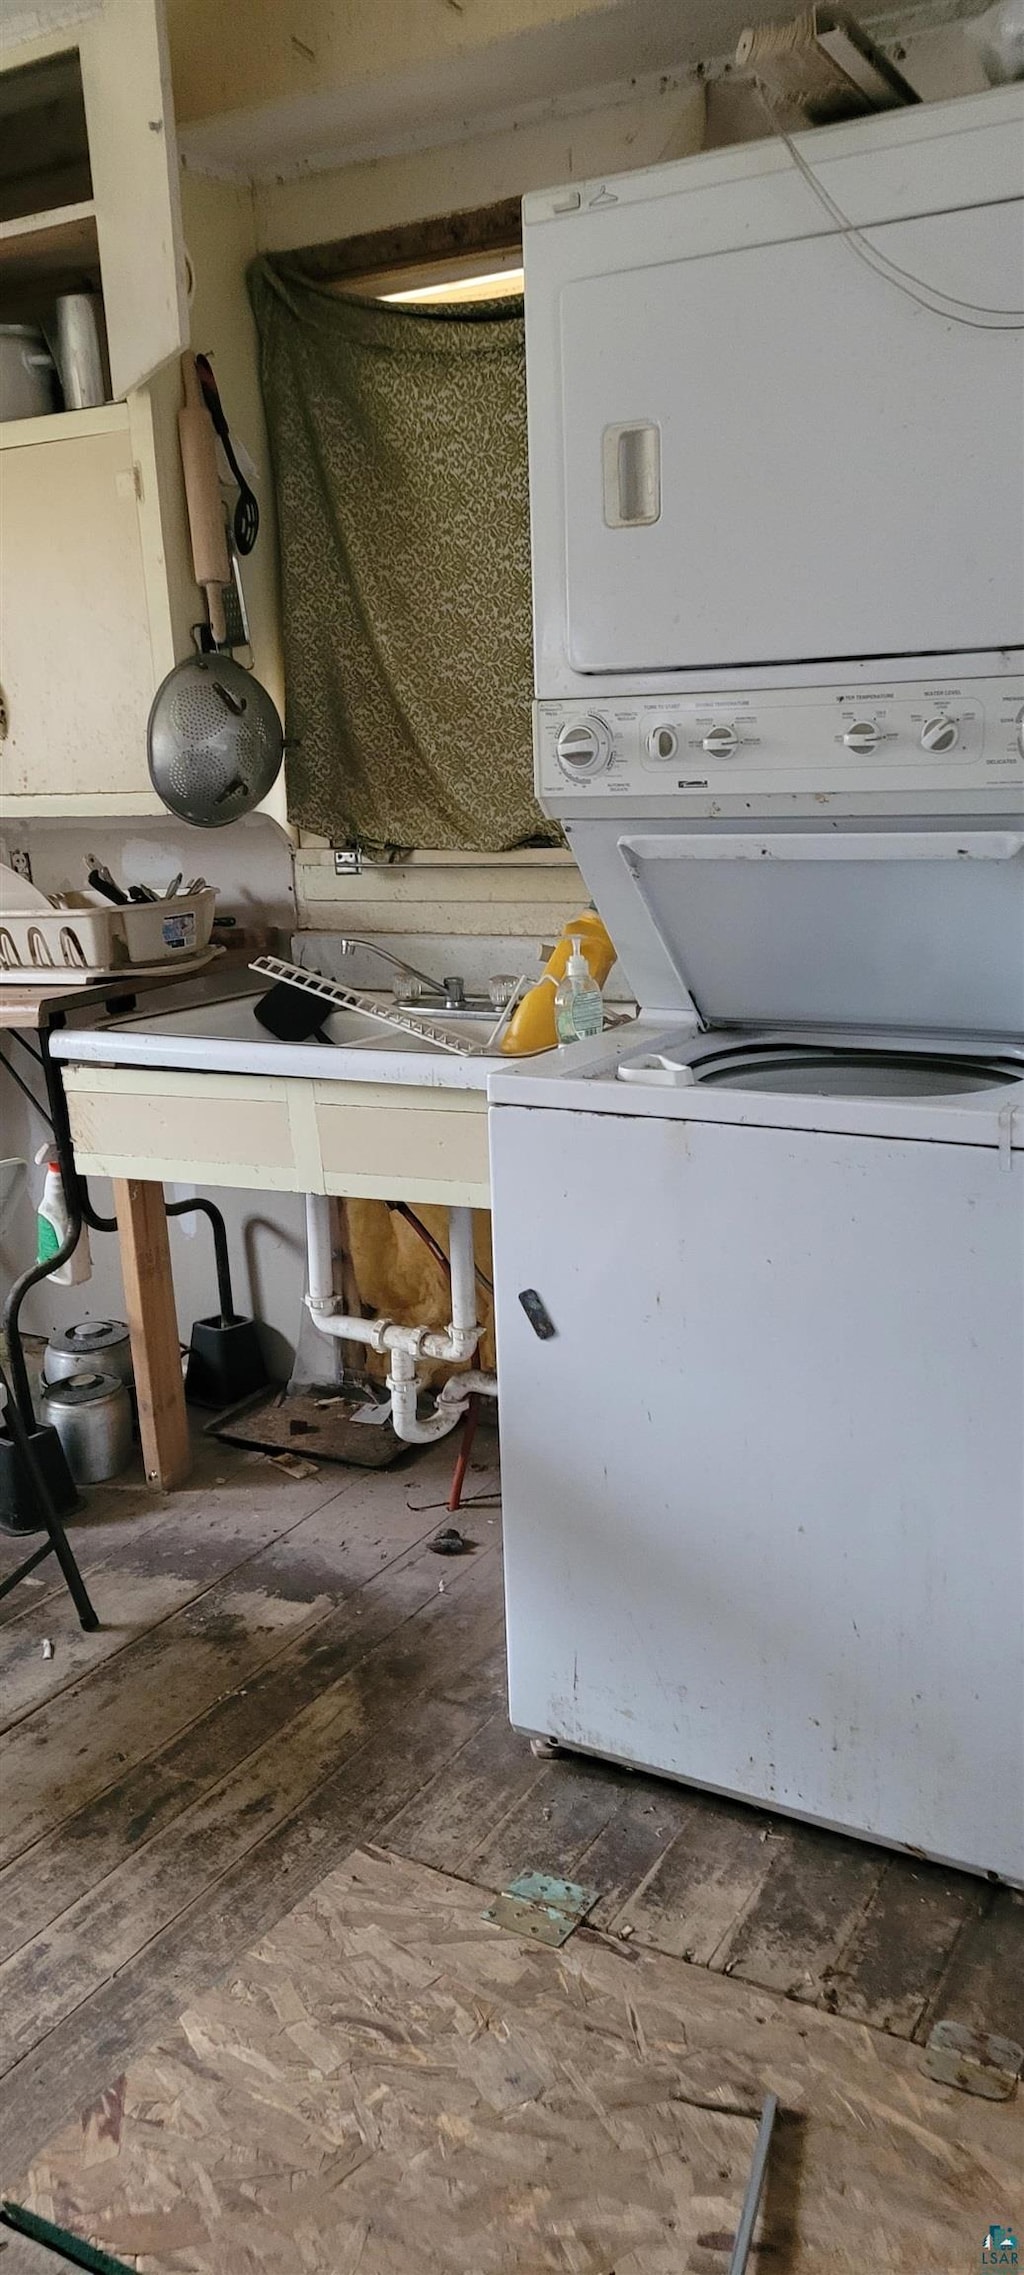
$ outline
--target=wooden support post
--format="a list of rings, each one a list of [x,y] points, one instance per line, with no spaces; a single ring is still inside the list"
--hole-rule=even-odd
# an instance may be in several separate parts
[[[132,1179],[113,1181],[123,1282],[133,1361],[146,1480],[168,1491],[184,1482],[191,1468],[191,1450],[184,1396],[163,1187],[159,1183]]]

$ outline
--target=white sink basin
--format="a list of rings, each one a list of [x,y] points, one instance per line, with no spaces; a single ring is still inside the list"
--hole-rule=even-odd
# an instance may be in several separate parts
[[[433,1052],[437,1048],[425,1037],[418,1037],[376,1021],[360,1011],[339,1010],[330,1014],[324,1024],[323,1033],[331,1045],[339,1048],[384,1049],[391,1051]],[[423,1014],[430,1025],[445,1027],[455,1041],[483,1050],[499,1016],[496,1012],[489,1017],[477,1018],[463,1013],[447,1024],[441,1014]]]
[[[326,1018],[323,1040],[287,1044],[268,1034],[255,1017],[255,1007],[264,989],[251,993],[118,1019],[96,1029],[68,1029],[53,1036],[53,1055],[77,1063],[170,1067],[312,1078],[321,1081],[367,1081],[485,1091],[489,1071],[501,1058],[483,1050],[495,1020],[461,1017],[451,1028],[453,1038],[475,1045],[480,1055],[470,1056],[448,1052],[417,1036],[404,1034],[357,1011],[338,1010]]]

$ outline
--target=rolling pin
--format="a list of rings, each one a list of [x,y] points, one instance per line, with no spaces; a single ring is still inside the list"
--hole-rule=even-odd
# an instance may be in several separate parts
[[[195,578],[206,594],[210,626],[214,641],[222,646],[228,637],[222,589],[232,581],[218,475],[214,429],[205,404],[193,354],[182,355],[184,402],[178,414],[179,434]]]

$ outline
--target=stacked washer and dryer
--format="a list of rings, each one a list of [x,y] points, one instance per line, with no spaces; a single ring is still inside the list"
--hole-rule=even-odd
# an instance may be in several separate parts
[[[490,1089],[512,1722],[530,1733],[950,1862],[1024,1883],[1024,99],[1013,87],[527,198],[524,226],[536,650],[536,783],[545,811],[558,816],[641,1006],[641,1022],[493,1077]]]

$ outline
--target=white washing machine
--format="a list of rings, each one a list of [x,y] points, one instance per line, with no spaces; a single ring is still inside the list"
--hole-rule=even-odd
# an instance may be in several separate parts
[[[636,839],[621,885],[641,895],[650,866],[670,952],[685,971],[690,917],[719,1016],[642,1022],[564,1051],[550,1074],[532,1063],[492,1078],[491,1133],[511,1720],[523,1730],[1018,1882],[1024,1877],[1024,826],[1017,829],[945,832],[937,855],[923,835],[828,838],[820,864],[809,840],[732,839],[720,864],[707,840],[694,855],[662,835],[653,860]],[[884,980],[905,947],[921,959],[917,1014],[926,1008],[925,902],[930,899],[940,965],[947,885],[960,922],[1002,899],[1005,1031],[793,1022],[792,952],[804,956],[806,1008],[835,993],[858,905],[878,882],[860,978],[876,953]],[[710,901],[728,951],[719,970],[702,931]],[[774,995],[773,971],[787,976],[770,1025],[742,1016]],[[814,932],[790,896],[806,878],[818,916]],[[919,880],[929,888],[901,919],[901,899]],[[606,892],[600,906],[614,933],[619,902]],[[773,901],[783,954],[773,956]]]
[[[642,1006],[641,1022],[491,1078],[491,1130],[511,1718],[523,1730],[1019,1883],[1024,1881],[1024,680],[1021,654],[1024,487],[1000,487],[1022,446],[1021,90],[803,136],[799,145],[869,245],[887,241],[904,282],[870,268],[774,142],[526,202],[526,271],[538,674],[537,783],[546,810],[558,814]]]

